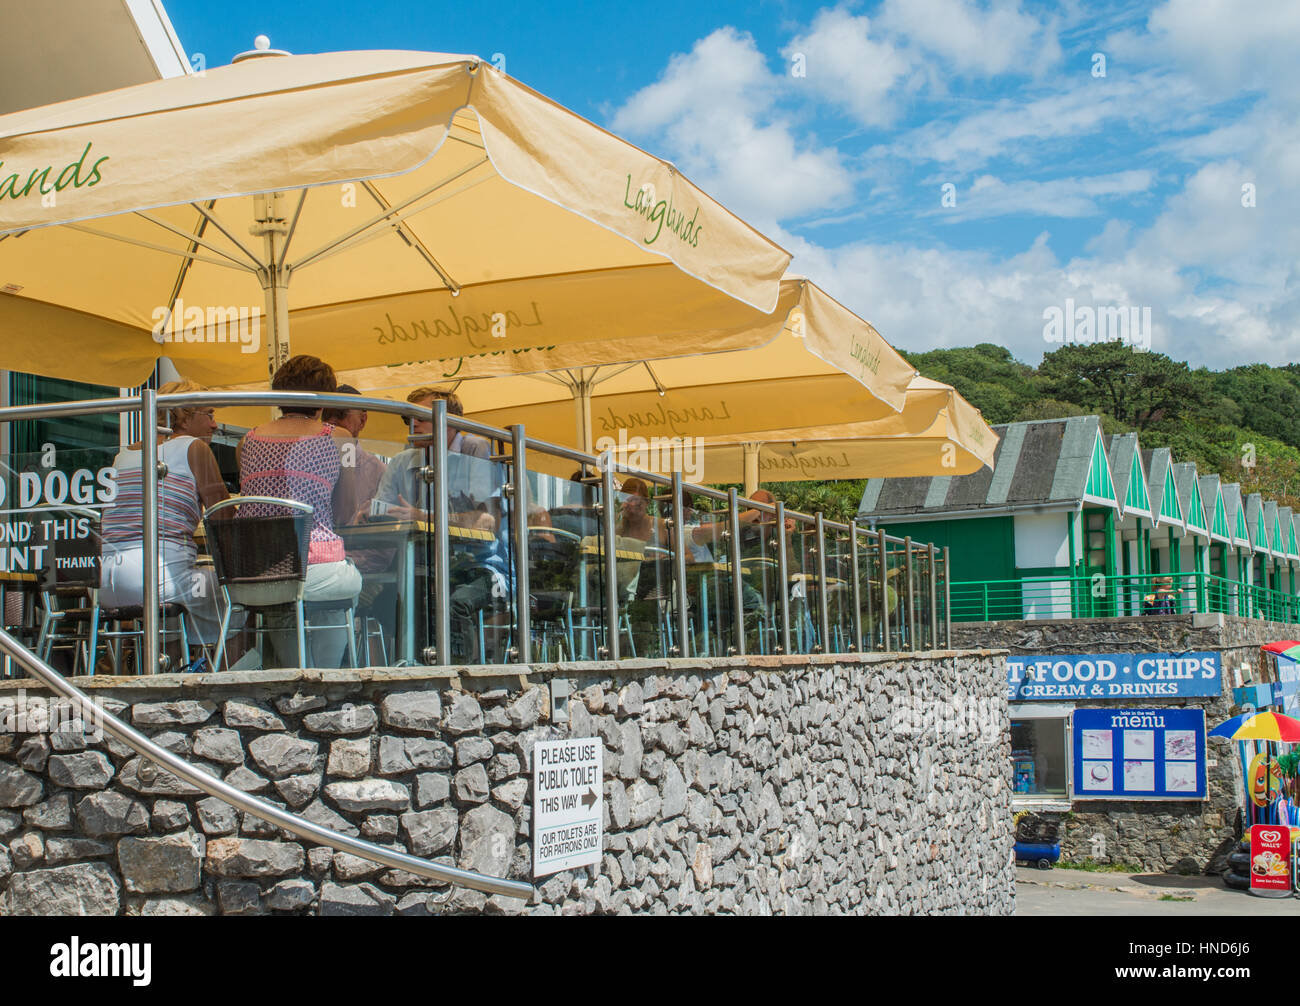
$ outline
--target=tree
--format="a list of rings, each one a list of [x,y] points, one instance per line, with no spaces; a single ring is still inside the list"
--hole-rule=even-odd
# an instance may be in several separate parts
[[[952,385],[956,391],[981,412],[986,422],[996,424],[1013,421],[1028,404],[1039,396],[1032,382],[1033,368],[1016,361],[1006,347],[988,343],[982,343],[975,346],[902,354],[926,377]]]
[[[1248,428],[1268,435],[1293,446],[1300,446],[1300,426],[1295,419],[1300,413],[1300,375],[1292,365],[1284,369],[1275,369],[1263,364],[1253,364],[1210,375],[1215,391],[1232,402],[1237,414],[1234,421]]]
[[[1041,387],[1048,395],[1111,415],[1121,422],[1142,431],[1158,422],[1196,415],[1210,404],[1210,389],[1204,372],[1193,374],[1185,362],[1175,361],[1163,354],[1136,352],[1119,343],[1101,343],[1090,345],[1068,345],[1045,355],[1038,372]]]

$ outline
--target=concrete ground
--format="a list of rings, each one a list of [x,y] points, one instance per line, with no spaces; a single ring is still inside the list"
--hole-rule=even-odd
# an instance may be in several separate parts
[[[1062,869],[1043,870],[1017,866],[1016,898],[1018,916],[1074,915],[1079,916],[1133,915],[1172,916],[1300,916],[1300,901],[1295,898],[1267,899],[1227,888],[1219,877],[1148,874],[1099,873]]]

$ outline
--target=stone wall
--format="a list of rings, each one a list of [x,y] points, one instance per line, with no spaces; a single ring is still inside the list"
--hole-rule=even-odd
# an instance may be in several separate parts
[[[1144,869],[1190,873],[1219,872],[1232,843],[1235,818],[1244,801],[1240,765],[1233,744],[1210,740],[1207,752],[1208,801],[1079,801],[1069,813],[1043,812],[1039,816],[1061,823],[1062,856],[1067,859],[1136,864]],[[1213,651],[1220,653],[1226,677],[1220,697],[1169,700],[1137,699],[1123,701],[1077,700],[1077,707],[1180,707],[1205,709],[1207,729],[1241,711],[1232,706],[1232,684],[1226,670],[1243,662],[1259,668],[1259,647],[1266,642],[1296,637],[1300,626],[1215,614],[1072,620],[960,623],[952,625],[953,644],[1004,647],[1016,654]]]
[[[547,914],[714,913],[1009,913],[1013,908],[1008,740],[1000,655],[985,651],[892,657],[764,658],[531,667],[322,671],[80,679],[94,698],[170,750],[239,787],[340,831],[487,874],[531,880],[531,752],[536,739],[598,735],[605,747],[605,853],[601,866],[540,878],[533,903],[459,890],[448,903],[432,882],[305,842],[198,792],[108,737],[89,744],[79,729],[52,732],[42,718],[42,691],[30,680],[0,682],[0,775],[0,914],[428,914],[448,911]],[[934,715],[935,709],[980,710],[981,721]]]

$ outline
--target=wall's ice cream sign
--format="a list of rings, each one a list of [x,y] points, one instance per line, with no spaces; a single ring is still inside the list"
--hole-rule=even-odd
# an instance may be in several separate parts
[[[23,167],[15,171],[16,166],[0,160],[0,199],[16,200],[32,196],[46,196],[70,188],[91,188],[103,180],[99,167],[111,158],[105,156],[94,158],[91,153],[93,144],[88,142],[78,159],[61,167],[46,165],[29,168]]]

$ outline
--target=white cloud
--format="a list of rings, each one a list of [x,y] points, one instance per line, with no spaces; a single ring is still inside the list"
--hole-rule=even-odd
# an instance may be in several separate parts
[[[731,113],[753,118],[769,104],[773,87],[772,77],[751,36],[730,27],[724,27],[697,41],[690,53],[673,55],[659,80],[637,92],[614,114],[613,127],[619,131],[644,135],[672,127],[683,118],[717,117]]]
[[[1029,101],[1004,97],[991,106],[954,121],[933,121],[910,131],[876,152],[951,165],[960,172],[972,171],[997,156],[1019,155],[1062,138],[1081,138],[1111,127],[1191,125],[1200,112],[1194,87],[1179,77],[1151,73],[1131,79],[1092,78],[1084,74],[1072,88]]]
[[[1152,308],[1152,349],[1192,363],[1222,368],[1257,360],[1279,365],[1293,361],[1300,352],[1300,322],[1295,309],[1300,296],[1274,284],[1258,291],[1226,290],[1201,294],[1178,260],[1134,248],[1121,252],[1115,246],[1061,263],[1050,249],[1050,235],[1042,234],[1020,254],[1002,258],[988,252],[897,244],[856,243],[832,249],[817,246],[794,234],[776,233],[777,240],[795,252],[795,267],[876,326],[893,345],[915,350],[990,342],[1006,346],[1017,358],[1034,364],[1056,346],[1043,340],[1043,309],[1063,305],[1068,296],[1078,305],[1148,307]]]
[[[792,78],[796,86],[804,87],[848,111],[856,120],[866,125],[885,125],[893,120],[897,109],[889,94],[909,70],[909,63],[890,42],[874,38],[870,19],[865,16],[855,16],[842,7],[820,10],[807,33],[795,36],[783,51],[788,60],[801,53],[807,77]]]
[[[1169,0],[1152,13],[1147,25],[1152,41],[1172,55],[1190,75],[1207,79],[1213,86],[1245,89],[1266,87],[1286,98],[1292,89],[1276,85],[1300,83],[1300,62],[1296,55],[1300,45],[1300,4],[1286,0],[1266,0],[1262,3],[1244,4],[1231,0]]]
[[[1010,2],[956,4],[954,0],[888,1],[870,19],[842,7],[821,11],[783,50],[788,62],[767,61],[748,35],[722,28],[671,61],[659,81],[635,95],[619,110],[613,124],[674,159],[704,188],[796,253],[794,266],[873,323],[895,344],[914,349],[996,342],[1030,363],[1054,347],[1043,340],[1043,310],[1072,298],[1080,305],[1151,307],[1154,350],[1218,369],[1257,359],[1280,365],[1300,357],[1300,187],[1300,114],[1292,104],[1300,90],[1300,71],[1278,63],[1297,40],[1291,14],[1243,8],[1205,18],[1189,3],[1171,0],[1151,15],[1148,31],[1113,26],[1138,24],[1142,15],[1126,9],[1103,26],[1085,18],[1072,30],[1069,72],[1012,98],[1002,90],[963,88],[956,114],[897,133],[851,160],[813,137],[808,128],[830,105],[878,129],[923,82],[931,97],[953,77],[1024,73],[1033,57],[1055,46],[1054,32]],[[938,220],[994,219],[1012,214],[1060,219],[1098,216],[1106,225],[1074,258],[1060,259],[1047,232],[1016,253],[1006,254],[1003,232],[989,228],[986,249],[952,249],[920,237]],[[875,235],[882,215],[905,213],[918,185],[934,187],[934,200],[907,219],[892,219],[888,238],[825,247],[807,239],[810,227],[837,225],[840,234],[862,219]],[[1123,200],[1153,201],[1157,182],[1174,192],[1140,215],[1120,212]],[[950,180],[959,186],[956,209],[938,210],[938,185]],[[1091,78],[1087,56],[1095,47],[1108,53],[1108,77]],[[788,58],[797,51],[806,55],[807,78],[790,79]],[[817,217],[793,235],[778,224],[804,215]],[[1242,184],[1254,184],[1256,207],[1241,206]],[[1266,85],[1263,95],[1229,106],[1247,88]],[[1288,82],[1268,86],[1265,70]],[[1079,20],[1069,3],[1062,20]],[[1112,36],[1092,42],[1091,28]]]
[[[946,221],[953,222],[1017,214],[1062,218],[1091,217],[1102,212],[1097,200],[1141,193],[1150,190],[1154,176],[1149,170],[1130,170],[1094,176],[1060,178],[1042,182],[1029,180],[1008,182],[991,175],[978,176],[967,190],[956,192],[956,206],[928,211],[928,215],[940,216]]]
[[[957,0],[885,0],[878,15],[881,24],[918,47],[936,55],[959,76],[994,76],[1007,73],[1029,74],[1059,60],[1060,48],[1053,31],[1021,10],[1018,0],[995,0],[985,5]]]
[[[1263,106],[1240,120],[1249,128],[1231,131],[1234,144],[1210,144],[1210,149],[1232,146],[1232,155],[1200,164],[1187,178],[1179,192],[1169,198],[1152,224],[1135,240],[1135,247],[1145,254],[1174,256],[1185,268],[1197,270],[1219,286],[1220,292],[1242,297],[1264,309],[1268,303],[1285,303],[1285,290],[1300,291],[1300,273],[1295,254],[1300,245],[1300,191],[1295,184],[1300,175],[1300,114]]]
[[[613,117],[613,129],[645,138],[650,148],[674,160],[695,182],[745,219],[762,228],[809,211],[835,206],[853,194],[853,178],[836,148],[813,145],[796,135],[794,124],[779,114],[772,100],[777,77],[769,71],[751,36],[725,27],[698,41],[689,54],[674,55],[660,80],[635,94]]]

